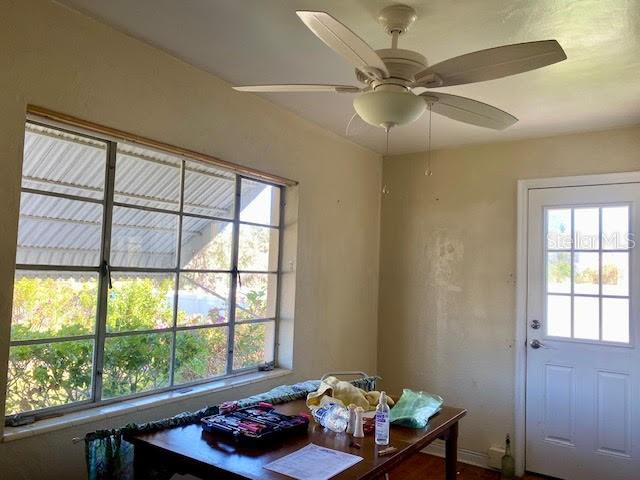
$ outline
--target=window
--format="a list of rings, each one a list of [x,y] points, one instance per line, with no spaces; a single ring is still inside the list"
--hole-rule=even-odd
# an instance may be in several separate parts
[[[262,364],[274,361],[278,308],[279,257],[281,233],[281,187],[241,176],[217,167],[130,144],[101,139],[30,122],[26,127],[7,392],[6,415],[73,408],[191,384],[255,369]]]
[[[605,205],[600,206],[573,208],[554,208],[546,210],[546,290],[547,294],[546,321],[548,336],[569,338],[585,341],[596,341],[628,344],[629,340],[629,280],[631,238],[629,232],[630,209],[628,205]]]

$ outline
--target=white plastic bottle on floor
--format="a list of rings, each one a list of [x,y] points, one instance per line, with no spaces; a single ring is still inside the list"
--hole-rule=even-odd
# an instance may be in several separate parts
[[[375,421],[375,442],[379,445],[388,445],[389,441],[390,421],[389,417],[390,413],[390,409],[386,402],[386,396],[385,392],[381,392],[379,402],[376,408]]]

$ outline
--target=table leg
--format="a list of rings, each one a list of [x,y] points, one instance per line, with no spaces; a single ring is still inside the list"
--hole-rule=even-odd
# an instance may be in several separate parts
[[[150,459],[145,449],[139,446],[134,446],[134,463],[133,461],[134,478],[137,480],[144,480],[149,470],[149,463]]]
[[[446,480],[455,480],[457,476],[457,450],[458,428],[458,421],[450,427],[446,437],[445,452],[445,476]]]

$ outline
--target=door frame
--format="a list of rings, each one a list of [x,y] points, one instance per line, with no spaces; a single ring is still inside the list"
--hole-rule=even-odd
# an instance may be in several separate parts
[[[527,280],[528,270],[528,196],[529,190],[548,188],[606,185],[632,183],[640,183],[640,171],[600,174],[573,176],[518,180],[517,185],[517,255],[516,278],[516,319],[515,352],[515,394],[514,417],[515,423],[514,440],[514,457],[517,476],[524,475],[526,462],[525,454],[526,450],[526,374],[527,350],[526,346],[527,330],[527,293],[528,287]]]

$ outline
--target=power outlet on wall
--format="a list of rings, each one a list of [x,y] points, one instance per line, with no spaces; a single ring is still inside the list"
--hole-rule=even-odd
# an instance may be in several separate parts
[[[505,448],[498,446],[492,446],[488,452],[488,466],[492,468],[500,470],[502,466],[501,464],[503,455],[505,454]]]

